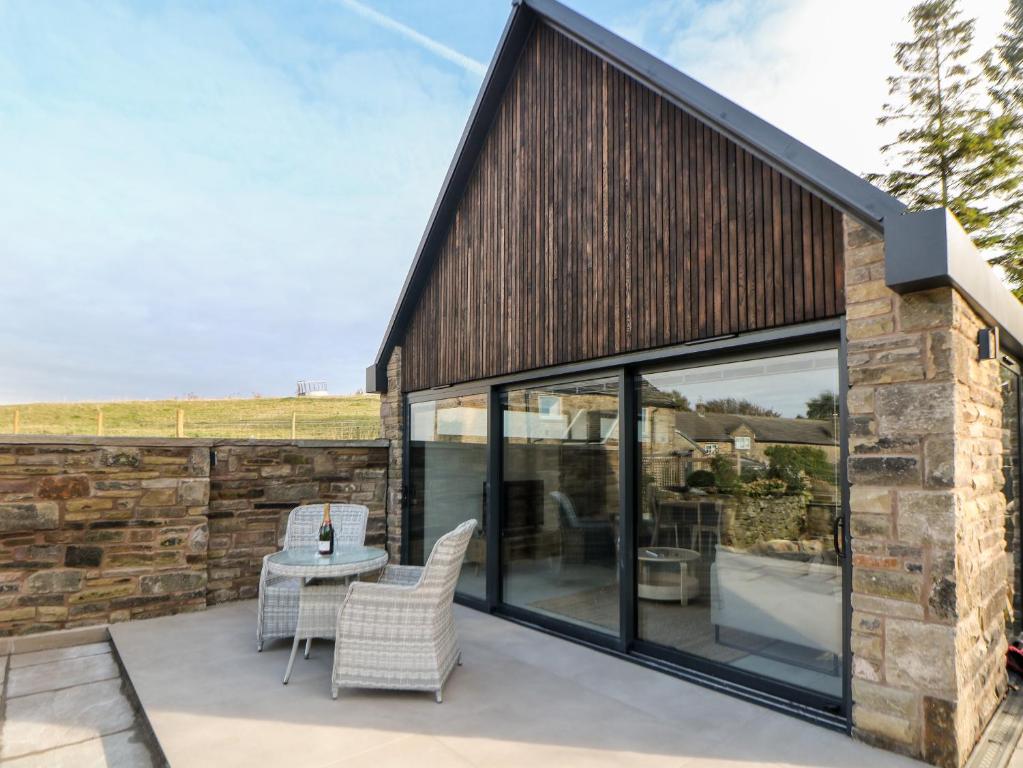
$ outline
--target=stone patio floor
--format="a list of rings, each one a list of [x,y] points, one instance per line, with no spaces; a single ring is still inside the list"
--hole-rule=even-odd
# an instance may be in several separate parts
[[[430,694],[343,690],[337,701],[330,699],[329,681],[332,647],[327,641],[314,643],[311,659],[298,658],[290,685],[280,684],[291,643],[279,642],[255,652],[255,603],[248,601],[224,605],[201,612],[111,626],[111,636],[165,755],[172,766],[402,766],[676,766],[718,768],[749,765],[895,768],[920,764],[858,743],[851,738],[482,613],[455,607],[465,663],[450,678],[439,706]]]
[[[5,690],[3,723],[0,732],[0,763],[11,768],[102,768],[106,766],[127,766],[147,768],[156,764],[147,744],[146,732],[122,683],[121,674],[107,641],[17,654],[0,658],[0,693]],[[2,677],[6,670],[6,687]]]

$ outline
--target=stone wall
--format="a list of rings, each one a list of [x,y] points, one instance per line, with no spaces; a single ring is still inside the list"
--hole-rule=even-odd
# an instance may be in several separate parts
[[[0,445],[0,634],[6,635],[125,620],[198,609],[205,607],[209,449],[186,444],[177,446],[149,446],[104,441],[104,445],[70,441],[62,443]]]
[[[385,491],[387,476],[387,444],[379,441],[341,445],[335,442],[274,443],[221,444],[214,449],[211,470],[211,494],[209,510],[208,599],[210,604],[256,596],[263,556],[279,549],[283,542],[289,511],[297,505],[326,501],[365,504],[370,512],[366,540],[370,546],[383,546],[386,540]]]
[[[380,397],[380,412],[383,438],[389,441],[390,447],[386,501],[387,548],[392,562],[399,563],[401,553],[403,487],[403,455],[404,443],[403,439],[404,419],[403,408],[401,347],[395,347],[388,362],[387,369],[387,392]]]
[[[944,766],[962,766],[1004,692],[1005,609],[1004,498],[1001,492],[1001,407],[998,362],[977,360],[978,317],[952,287],[897,296],[884,285],[884,242],[867,228],[849,220],[845,222],[850,454],[849,465],[852,554],[852,685],[854,734],[867,741]]]
[[[255,595],[262,555],[276,548],[288,509],[304,501],[348,501],[367,504],[371,512],[367,541],[382,545],[385,539],[384,501],[387,478],[387,443],[383,441],[356,443],[296,441],[207,441],[169,439],[9,437],[0,446],[0,636],[119,621],[201,609],[209,603]]]

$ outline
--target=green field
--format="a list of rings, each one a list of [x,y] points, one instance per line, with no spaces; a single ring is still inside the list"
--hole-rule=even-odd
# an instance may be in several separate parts
[[[0,435],[15,432],[15,412],[17,416],[19,434],[80,435],[98,435],[100,414],[102,414],[102,435],[107,436],[143,436],[176,437],[179,408],[183,413],[183,436],[209,438],[291,438],[294,418],[295,436],[300,439],[371,439],[379,436],[379,398],[375,395],[352,395],[338,397],[133,401],[82,403],[46,403],[0,406]]]

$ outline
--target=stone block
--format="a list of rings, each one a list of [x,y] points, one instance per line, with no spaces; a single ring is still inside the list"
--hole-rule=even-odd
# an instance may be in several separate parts
[[[47,570],[32,574],[26,580],[25,584],[27,592],[35,594],[45,594],[75,592],[81,588],[83,579],[83,572],[76,570]]]
[[[210,487],[209,481],[205,479],[197,479],[193,480],[185,480],[181,481],[178,487],[178,498],[180,503],[191,506],[196,505],[200,506],[207,505],[209,501]]]
[[[931,435],[935,433],[950,434],[954,433],[955,404],[956,400],[954,386],[947,382],[893,384],[879,388],[875,393],[875,411],[879,421],[879,435],[902,437],[909,435]]]
[[[858,339],[884,335],[893,333],[895,329],[894,319],[891,314],[852,320],[847,322],[847,332],[850,339]]]
[[[917,719],[916,711],[918,698],[913,692],[903,690],[861,679],[853,679],[852,684],[853,700],[864,707],[879,713],[909,721],[913,721]]]
[[[950,768],[958,768],[961,762],[960,758],[964,745],[959,744],[957,738],[956,705],[951,701],[924,695],[923,700],[923,724],[924,728],[923,749],[923,758],[934,765]]]
[[[183,573],[162,573],[143,576],[139,579],[140,588],[142,595],[158,595],[183,592],[192,592],[205,589],[207,580],[206,573],[191,572]]]
[[[849,303],[847,298],[847,317],[849,320],[886,315],[891,312],[892,306],[891,298],[887,296],[873,300],[854,303]],[[849,286],[847,290],[853,290],[870,284],[866,284]]]
[[[857,366],[850,369],[849,380],[852,385],[877,385],[904,382],[921,381],[925,376],[924,364],[919,361],[905,361],[883,364]]]
[[[64,564],[69,567],[98,567],[102,561],[103,549],[99,547],[91,546],[68,546],[65,553]]]
[[[861,484],[877,486],[919,486],[921,482],[921,466],[918,458],[909,456],[854,456],[849,459],[849,480],[854,484]]]
[[[885,680],[897,686],[916,691],[927,691],[935,695],[955,695],[956,678],[955,671],[955,644],[954,627],[888,617],[885,623]]]
[[[12,622],[30,620],[34,618],[36,614],[36,607],[20,607],[0,610],[0,622]]]
[[[924,484],[931,488],[951,488],[955,486],[956,480],[957,443],[952,435],[937,435],[926,438],[924,442]]]
[[[68,599],[69,604],[75,604],[104,601],[133,594],[136,588],[134,584],[120,584],[86,589],[73,594]]]
[[[91,497],[87,498],[73,499],[65,502],[65,508],[68,513],[72,514],[96,512],[113,509],[114,505],[114,499],[110,498],[102,498]]]
[[[917,729],[914,722],[908,719],[880,712],[855,702],[853,709],[853,721],[854,727],[871,734],[871,741],[877,742],[878,738],[903,745],[912,745],[916,740]]]
[[[316,500],[319,496],[319,484],[315,482],[304,482],[295,484],[270,486],[266,490],[265,497],[268,502],[285,502],[297,504],[310,500]]]
[[[177,501],[177,489],[173,487],[171,488],[159,488],[147,490],[144,492],[139,501],[139,505],[145,507],[160,507],[174,505]]]
[[[54,500],[67,499],[88,496],[90,492],[90,485],[87,475],[65,475],[54,477],[46,477],[40,481],[37,494],[40,498]]]
[[[32,503],[0,503],[0,533],[8,533],[22,531],[49,530],[56,529],[59,524],[59,509],[57,504],[51,501]]]
[[[850,488],[850,508],[854,514],[860,513],[885,514],[891,513],[891,493],[888,488],[857,485]]]
[[[101,461],[104,466],[108,467],[131,468],[137,468],[141,462],[141,449],[138,448],[120,447],[114,448],[105,448],[101,449]]]
[[[901,295],[899,303],[898,312],[900,329],[905,331],[935,328],[950,328],[953,324],[953,310],[952,291],[948,288],[940,288],[931,290]]]
[[[897,524],[899,540],[911,544],[935,544],[951,549],[955,544],[955,497],[948,492],[933,491],[899,490],[896,495],[898,511]]]
[[[922,578],[919,574],[907,573],[885,570],[872,570],[860,567],[853,570],[853,590],[860,594],[896,600],[912,602],[919,602],[922,596],[923,586]]]

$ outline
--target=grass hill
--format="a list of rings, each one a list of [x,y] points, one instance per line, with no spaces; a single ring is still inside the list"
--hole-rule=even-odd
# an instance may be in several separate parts
[[[379,398],[375,395],[352,395],[338,397],[268,398],[57,403],[42,403],[0,406],[0,435],[13,433],[16,411],[19,434],[97,435],[102,413],[102,435],[176,437],[178,409],[183,412],[183,437],[268,438],[291,438],[293,419],[296,437],[310,439],[371,439],[379,436]]]

